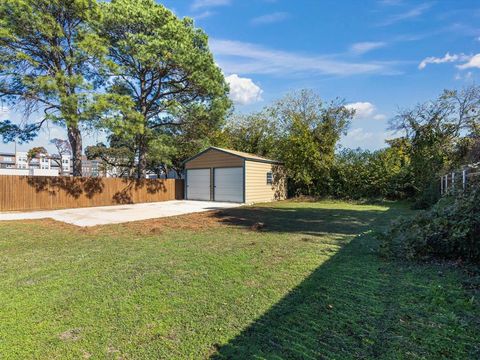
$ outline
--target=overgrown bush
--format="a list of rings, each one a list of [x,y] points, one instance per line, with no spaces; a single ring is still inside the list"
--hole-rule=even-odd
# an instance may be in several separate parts
[[[480,263],[480,187],[477,186],[469,192],[453,194],[442,199],[429,210],[418,212],[413,218],[401,219],[394,223],[385,233],[381,234],[382,248],[383,254],[390,256],[399,256],[411,259],[420,259],[424,260],[433,259],[459,260]]]
[[[358,199],[367,198],[405,199],[414,195],[410,173],[407,166],[405,157],[401,154],[393,147],[376,151],[346,149],[337,154],[331,170],[331,187],[328,194],[338,198]]]
[[[427,186],[425,188],[422,192],[415,197],[413,203],[412,208],[418,210],[423,210],[428,209],[432,206],[437,203],[440,198],[440,193],[439,184],[437,181],[433,181]]]

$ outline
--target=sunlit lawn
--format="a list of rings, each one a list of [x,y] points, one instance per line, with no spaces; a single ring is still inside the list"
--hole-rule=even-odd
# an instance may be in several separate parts
[[[383,260],[377,255],[377,242],[371,233],[402,213],[408,213],[406,207],[397,204],[357,205],[341,202],[283,202],[250,208],[236,209],[218,214],[188,216],[160,221],[82,229],[50,221],[0,223],[0,359],[53,358],[193,359],[206,358],[326,359],[367,358],[480,358],[480,311],[475,286],[464,286],[470,279],[459,269],[444,265],[424,265]],[[250,229],[255,222],[265,223],[260,231]]]

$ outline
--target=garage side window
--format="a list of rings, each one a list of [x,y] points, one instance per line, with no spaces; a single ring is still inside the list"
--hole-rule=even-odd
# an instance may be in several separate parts
[[[271,185],[273,182],[273,177],[272,172],[267,172],[266,177],[266,181],[267,185]]]

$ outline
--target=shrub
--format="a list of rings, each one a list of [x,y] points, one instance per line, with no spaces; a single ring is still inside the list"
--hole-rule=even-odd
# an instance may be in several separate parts
[[[416,197],[414,202],[412,208],[418,210],[423,210],[428,209],[438,202],[440,196],[440,192],[439,185],[436,181],[429,184],[431,185],[426,186],[422,192]]]
[[[356,199],[375,198],[385,198],[391,200],[408,198],[414,196],[415,190],[412,186],[412,182],[411,175],[406,164],[407,160],[393,148],[372,151],[356,149],[358,150],[345,149],[337,154],[331,170],[331,186],[328,194],[338,198]]]
[[[476,187],[469,192],[453,194],[438,201],[430,210],[420,211],[414,217],[401,219],[392,224],[386,232],[380,235],[382,243],[381,247],[383,254],[392,256],[400,256],[412,259],[439,259],[456,260],[460,259],[466,261],[480,263],[480,187]]]

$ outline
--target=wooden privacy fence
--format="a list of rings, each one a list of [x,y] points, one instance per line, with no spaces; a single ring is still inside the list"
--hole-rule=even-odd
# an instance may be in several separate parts
[[[183,199],[183,180],[175,179],[129,179],[85,177],[52,177],[30,176],[0,176],[0,211],[10,211],[88,207],[151,202],[165,201],[179,199]]]

